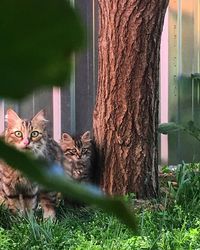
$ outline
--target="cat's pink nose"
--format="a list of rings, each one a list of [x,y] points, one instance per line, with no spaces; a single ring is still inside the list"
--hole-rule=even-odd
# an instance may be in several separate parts
[[[25,138],[23,141],[23,142],[26,147],[29,143],[30,142],[28,138]]]

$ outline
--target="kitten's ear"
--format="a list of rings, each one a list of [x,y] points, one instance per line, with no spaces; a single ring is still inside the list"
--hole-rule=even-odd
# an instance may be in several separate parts
[[[5,120],[7,122],[7,126],[9,127],[13,126],[17,122],[22,119],[20,119],[20,118],[15,111],[10,108],[11,109],[8,109],[6,113]]]
[[[69,134],[65,133],[63,133],[62,136],[61,140],[62,139],[64,141],[72,141],[73,139]]]
[[[45,112],[43,109],[37,113],[32,119],[32,122],[40,122],[44,123],[44,124],[48,122],[48,120],[46,120],[45,116]]]
[[[85,132],[81,137],[81,141],[82,140],[86,142],[91,141],[90,132],[91,131],[89,131]]]

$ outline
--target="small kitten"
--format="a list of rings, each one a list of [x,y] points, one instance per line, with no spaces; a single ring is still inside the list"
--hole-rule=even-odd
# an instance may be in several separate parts
[[[83,134],[83,135],[78,138],[72,138],[69,134],[65,133],[62,134],[62,139],[61,137],[60,145],[65,155],[64,167],[67,174],[75,180],[79,182],[84,182],[91,183],[93,178],[93,167],[94,153],[92,141],[89,130]]]
[[[4,135],[5,142],[11,144],[20,150],[26,151],[26,150],[30,151],[38,158],[42,158],[51,163],[57,163],[62,166],[64,161],[64,155],[60,147],[47,133],[47,121],[45,117],[43,109],[39,112],[30,120],[21,119],[12,109],[8,109],[6,114],[7,122],[7,126]],[[0,201],[4,203],[11,211],[25,213],[29,211],[35,210],[38,204],[38,200],[40,201],[43,212],[43,218],[48,218],[55,219],[56,192],[51,192],[44,189],[37,184],[32,182],[25,178],[21,172],[12,168],[2,161],[0,161],[0,182],[1,194]]]

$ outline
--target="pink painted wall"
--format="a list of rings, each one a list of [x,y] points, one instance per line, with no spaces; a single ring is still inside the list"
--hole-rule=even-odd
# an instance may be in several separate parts
[[[161,50],[160,71],[160,123],[164,123],[168,122],[168,95],[169,97],[168,88],[168,69],[169,71],[168,62],[168,10],[167,10],[165,18],[164,26],[162,35],[161,46]],[[161,141],[160,146],[161,146],[160,150],[161,154],[161,163],[163,164],[167,164],[168,162],[168,136],[166,135],[161,134]]]

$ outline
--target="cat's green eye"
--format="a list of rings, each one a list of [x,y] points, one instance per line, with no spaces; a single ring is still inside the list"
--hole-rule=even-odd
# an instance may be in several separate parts
[[[15,131],[14,133],[16,137],[20,138],[24,136],[23,135],[21,131]]]
[[[38,131],[35,131],[31,132],[31,137],[34,138],[38,136],[39,134],[39,132]]]

